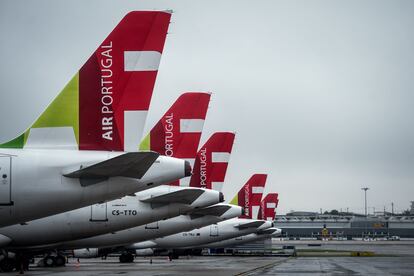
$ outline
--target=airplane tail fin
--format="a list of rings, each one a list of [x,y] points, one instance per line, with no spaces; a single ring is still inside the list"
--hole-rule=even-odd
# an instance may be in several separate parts
[[[151,150],[167,156],[185,159],[193,166],[201,136],[211,95],[210,93],[193,92],[189,92],[181,95],[171,107],[151,130],[141,143],[140,150]],[[184,178],[169,184],[171,185],[189,186],[190,178]]]
[[[190,181],[190,186],[211,189],[221,191],[223,186],[230,156],[235,138],[235,133],[229,132],[215,132],[199,150],[197,154],[193,169],[193,174]]]
[[[20,136],[0,146],[4,148],[49,148],[90,150],[125,151],[137,151],[145,122],[154,86],[171,16],[171,12],[147,11],[134,11],[127,14],[96,50],[55,99],[32,125]]]
[[[230,203],[236,205],[240,206],[244,208],[244,214],[239,218],[250,218],[248,219],[256,218],[259,211],[260,203],[262,197],[266,182],[267,174],[254,174],[240,190]]]
[[[260,202],[260,207],[257,218],[263,220],[274,221],[276,213],[276,209],[278,204],[278,193],[270,193],[265,196],[265,198]]]

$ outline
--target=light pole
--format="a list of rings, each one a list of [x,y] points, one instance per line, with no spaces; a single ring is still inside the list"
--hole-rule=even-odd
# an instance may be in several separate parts
[[[365,235],[367,235],[367,226],[368,228],[367,223],[367,190],[370,188],[366,187],[363,187],[365,188],[361,188],[361,190],[364,190],[365,196]]]
[[[365,188],[361,188],[361,190],[364,190],[365,196],[365,217],[367,217],[367,190],[369,190],[369,188],[367,187],[363,187]]]

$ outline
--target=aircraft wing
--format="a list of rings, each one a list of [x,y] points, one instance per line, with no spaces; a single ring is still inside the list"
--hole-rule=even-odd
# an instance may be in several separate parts
[[[140,200],[140,201],[148,203],[166,204],[173,203],[177,203],[190,204],[194,202],[199,196],[204,193],[204,191],[200,189],[185,189],[177,191],[176,191],[155,196],[143,199]]]
[[[277,231],[276,229],[272,228],[268,229],[265,229],[258,232],[256,233],[259,235],[272,234]]]
[[[256,228],[260,226],[266,222],[264,221],[251,221],[253,222],[242,223],[234,227],[241,229],[252,228]]]
[[[140,179],[148,170],[160,155],[158,153],[149,151],[151,152],[129,152],[104,161],[85,167],[84,168],[81,164],[80,169],[62,174],[66,177],[71,178],[77,178],[81,179],[81,185],[83,180],[84,186],[86,186],[94,184],[111,177],[128,177]]]
[[[216,206],[212,206],[205,208],[196,210],[190,213],[190,215],[195,215],[204,216],[208,215],[215,216],[220,216],[224,214],[225,212],[231,208],[231,206],[227,205],[214,205]]]

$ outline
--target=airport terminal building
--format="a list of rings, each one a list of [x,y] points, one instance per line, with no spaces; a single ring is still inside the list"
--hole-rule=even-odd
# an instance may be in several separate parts
[[[323,215],[311,212],[293,212],[286,215],[277,215],[275,221],[275,226],[283,230],[283,236],[291,238],[309,237],[316,238],[330,237],[335,238],[342,238],[367,237],[376,238],[396,236],[403,238],[414,238],[414,216],[394,216],[390,215],[370,216],[367,217],[356,214],[340,215]]]

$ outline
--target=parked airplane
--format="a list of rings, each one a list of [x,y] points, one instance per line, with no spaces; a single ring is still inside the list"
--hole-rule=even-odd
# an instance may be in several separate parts
[[[135,243],[133,248],[138,249],[154,248],[157,249],[173,249],[172,255],[176,256],[182,252],[196,248],[203,248],[205,244],[229,239],[240,236],[246,235],[267,229],[273,227],[273,223],[268,221],[252,219],[252,210],[258,211],[262,194],[264,189],[267,176],[266,174],[254,174],[241,189],[232,202],[238,202],[240,206],[244,209],[244,214],[238,218],[231,219],[187,232],[184,232],[140,243]]]
[[[280,236],[282,234],[282,230],[275,227],[270,228],[247,235],[208,244],[205,245],[205,248],[227,248],[246,243],[258,241]],[[264,219],[273,222],[275,218],[276,213],[276,209],[279,201],[277,193],[269,193],[261,202],[259,211],[257,219]]]
[[[171,16],[169,12],[148,12],[136,11],[127,14],[69,82],[58,96],[33,124],[22,134],[16,138],[0,145],[0,173],[1,177],[0,192],[0,227],[28,221],[116,198],[190,175],[190,165],[182,160],[166,157],[153,152],[124,152],[137,150],[145,121]]]
[[[223,204],[218,204],[213,206],[193,211],[181,216],[165,220],[161,220],[147,225],[128,229],[109,234],[97,236],[80,240],[66,242],[60,247],[65,249],[72,248],[86,248],[74,250],[74,255],[78,257],[94,257],[98,254],[106,254],[115,250],[121,250],[123,252],[120,258],[121,262],[133,260],[133,253],[135,253],[134,244],[164,236],[173,234],[198,228],[232,218],[236,217],[242,214],[242,208],[238,206]],[[232,150],[235,134],[230,132],[219,132],[213,134],[197,153],[194,166],[195,170],[190,182],[192,187],[198,188],[202,185],[209,187],[214,183],[223,183],[224,181],[230,155]],[[119,247],[126,246],[127,250]]]
[[[6,249],[13,250],[29,250],[49,248],[64,241],[78,239],[103,234],[141,225],[176,216],[197,208],[205,207],[223,201],[223,197],[220,192],[198,188],[178,187],[164,185],[136,193],[134,196],[129,196],[106,203],[99,204],[36,220],[24,224],[0,228],[0,234],[10,239]],[[151,131],[151,146],[144,140],[151,150],[158,150],[163,151],[166,147],[172,156],[179,154],[184,158],[194,158],[199,142],[211,95],[207,93],[185,93],[179,97],[173,105],[158,122]]]

